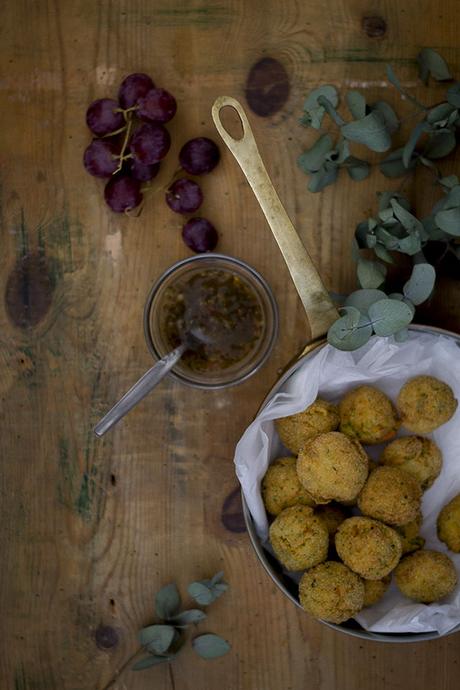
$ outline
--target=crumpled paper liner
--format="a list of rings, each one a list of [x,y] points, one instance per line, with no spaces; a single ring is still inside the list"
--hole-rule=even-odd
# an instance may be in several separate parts
[[[460,349],[454,340],[445,336],[413,332],[405,343],[395,343],[388,339],[372,338],[367,345],[354,352],[341,352],[327,345],[314,351],[267,404],[245,432],[237,445],[234,459],[238,478],[259,536],[264,543],[268,537],[268,523],[260,492],[260,484],[270,462],[281,455],[290,455],[283,447],[276,433],[273,420],[301,411],[314,402],[318,395],[332,402],[337,402],[348,390],[361,384],[375,385],[395,401],[400,388],[407,379],[417,375],[428,374],[445,381],[453,388],[456,398],[460,401]],[[447,633],[460,623],[460,583],[452,594],[441,602],[428,605],[415,603],[403,596],[393,583],[383,598],[376,604],[360,612],[355,618],[368,631],[393,633],[437,631],[440,635]],[[426,540],[426,548],[447,553],[454,563],[460,576],[460,554],[452,554],[436,536],[436,519],[441,508],[455,495],[460,492],[460,409],[451,420],[428,436],[439,446],[443,455],[443,470],[433,486],[424,494],[422,502],[423,522],[421,533]],[[365,447],[371,457],[378,458],[382,446]],[[402,430],[398,435],[410,433]]]

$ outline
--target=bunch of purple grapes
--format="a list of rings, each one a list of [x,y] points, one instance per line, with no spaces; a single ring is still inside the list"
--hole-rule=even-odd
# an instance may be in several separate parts
[[[93,176],[107,179],[104,192],[105,201],[112,210],[120,213],[132,210],[141,204],[146,185],[158,174],[161,162],[168,153],[171,143],[170,134],[164,125],[174,117],[177,107],[176,99],[166,90],[155,86],[151,78],[144,73],[135,73],[126,77],[121,83],[118,94],[118,100],[104,98],[94,101],[87,110],[86,121],[89,128],[96,137],[85,150],[83,160],[86,170]],[[192,176],[208,173],[216,166],[220,158],[219,148],[210,138],[200,137],[188,141],[179,152],[180,169]],[[198,183],[186,177],[181,177],[172,182],[166,193],[166,202],[173,211],[182,214],[194,214],[203,203],[203,194]],[[218,235],[212,224],[204,218],[193,217],[183,226],[182,235],[185,243],[195,252],[211,251],[217,245]]]

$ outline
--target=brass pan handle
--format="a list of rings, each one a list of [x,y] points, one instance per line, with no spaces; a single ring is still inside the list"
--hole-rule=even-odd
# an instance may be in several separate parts
[[[308,318],[313,339],[323,336],[339,315],[309,255],[292,224],[273,186],[260,155],[253,133],[245,112],[240,103],[232,97],[223,96],[216,99],[212,107],[212,117],[219,134],[238,162],[261,207],[285,260],[291,276]],[[232,137],[224,127],[220,117],[221,108],[229,106],[236,110],[240,118],[244,135],[238,140]]]

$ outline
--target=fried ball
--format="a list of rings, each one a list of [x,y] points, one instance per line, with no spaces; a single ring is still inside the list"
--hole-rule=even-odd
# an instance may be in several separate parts
[[[422,523],[422,515],[420,512],[414,520],[404,525],[399,526],[395,528],[402,540],[402,549],[403,555],[417,550],[423,548],[425,543],[425,539],[419,535],[420,528]]]
[[[441,452],[434,442],[429,439],[419,436],[407,436],[396,439],[387,446],[384,450],[381,457],[381,463],[385,465],[397,467],[404,470],[415,477],[421,486],[422,490],[428,489],[433,483],[440,473],[442,465],[442,457]]]
[[[296,457],[284,457],[276,460],[270,465],[262,481],[262,496],[266,510],[271,514],[276,516],[283,510],[288,507],[299,504],[306,505],[312,507],[316,504],[313,499],[301,485],[296,472]]]
[[[457,583],[457,574],[454,565],[448,556],[439,552],[427,550],[420,550],[404,558],[397,567],[395,571],[396,582],[402,594],[416,601],[424,603],[431,603],[439,600],[449,595],[454,589]]]
[[[361,578],[343,564],[335,561],[327,561],[308,570],[302,577],[299,584],[299,597],[302,607],[308,612],[317,618],[337,624],[344,622],[355,615],[362,609],[364,600],[364,584]]]
[[[444,506],[439,514],[437,521],[437,530],[439,539],[446,544],[449,549],[456,553],[460,553],[460,494],[458,494],[448,503]]]
[[[395,467],[382,466],[372,471],[358,499],[358,506],[363,514],[394,526],[403,525],[416,519],[420,511],[421,488],[418,482],[414,477],[403,470]]]
[[[339,424],[339,416],[337,407],[333,404],[319,398],[302,412],[276,420],[276,428],[283,444],[287,448],[292,452],[298,454],[299,450],[312,438],[319,434],[335,430]]]
[[[364,596],[364,607],[368,607],[376,603],[381,599],[387,590],[391,582],[391,576],[390,574],[379,580],[363,580],[365,589]]]
[[[342,506],[336,503],[327,503],[329,504],[320,505],[315,508],[314,513],[322,519],[326,525],[330,537],[333,538],[340,524],[349,517],[348,511]]]
[[[363,385],[349,391],[339,403],[340,423],[340,431],[364,444],[378,444],[393,438],[398,430],[400,423],[396,409],[388,397],[381,391],[371,386]]]
[[[359,443],[338,432],[328,432],[320,435],[308,442],[306,446],[301,449],[297,461],[297,472],[301,483],[312,496],[317,503],[326,503],[331,500],[342,501],[351,501],[356,498],[366,480],[368,472],[368,461],[367,456]]]
[[[287,570],[296,571],[307,569],[324,561],[327,557],[329,541],[328,531],[323,521],[314,515],[311,507],[296,505],[285,509],[276,517],[269,530],[271,544],[277,558]]]
[[[458,403],[454,396],[451,388],[445,383],[431,376],[417,376],[407,381],[399,392],[397,403],[401,416],[403,427],[417,434],[429,433],[449,421],[456,411]]]
[[[390,527],[376,520],[366,517],[356,516],[347,519],[338,528],[335,538],[336,550],[341,560],[352,570],[364,578],[370,580],[380,580],[392,571],[399,562],[402,552],[401,540],[397,532]]]

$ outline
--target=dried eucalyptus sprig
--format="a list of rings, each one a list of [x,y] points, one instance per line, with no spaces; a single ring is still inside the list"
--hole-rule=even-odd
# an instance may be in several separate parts
[[[405,145],[394,150],[378,164],[385,177],[394,178],[407,174],[421,163],[431,169],[445,194],[435,205],[430,215],[420,220],[412,211],[408,199],[396,192],[380,192],[377,215],[358,223],[352,248],[360,289],[351,294],[340,309],[341,316],[328,331],[328,342],[341,350],[353,350],[365,344],[373,334],[380,336],[394,336],[398,342],[407,338],[407,328],[413,319],[416,306],[428,299],[434,289],[436,270],[425,258],[424,250],[429,242],[444,243],[444,254],[449,252],[460,260],[460,183],[456,175],[442,177],[434,161],[449,154],[456,146],[456,130],[460,125],[460,82],[447,89],[447,100],[428,107],[404,91],[392,68],[387,66],[387,75],[390,82],[416,106],[415,115],[420,118]],[[336,181],[340,168],[345,168],[352,179],[362,180],[370,173],[370,163],[350,154],[349,142],[357,142],[377,153],[390,149],[393,135],[401,124],[392,107],[382,100],[369,105],[358,91],[349,91],[346,95],[347,106],[354,119],[347,123],[337,112],[339,96],[334,86],[326,85],[313,90],[305,101],[301,124],[320,130],[326,112],[340,129],[340,135],[336,144],[329,133],[323,133],[310,149],[298,158],[299,167],[310,176],[309,191],[317,192]],[[438,81],[452,80],[448,65],[436,51],[426,48],[417,56],[420,77],[425,84],[430,76]],[[401,287],[401,291],[388,294],[384,291],[388,264],[394,264],[398,253],[411,257],[413,265],[410,277]],[[360,250],[371,250],[379,261],[363,257]]]
[[[192,624],[196,625],[207,618],[207,614],[200,609],[193,608],[181,610],[181,599],[176,584],[172,583],[162,588],[155,597],[155,613],[160,622],[143,628],[138,635],[142,647],[149,653],[133,665],[133,670],[140,670],[163,663],[172,661],[177,655],[184,644],[185,638],[184,631]],[[188,592],[197,603],[204,606],[209,605],[225,592],[228,588],[228,584],[223,581],[224,574],[222,570],[209,580],[205,580],[191,583],[188,587]],[[205,659],[212,659],[225,655],[231,648],[227,641],[215,634],[208,633],[195,636],[192,640],[192,647],[198,655]]]

